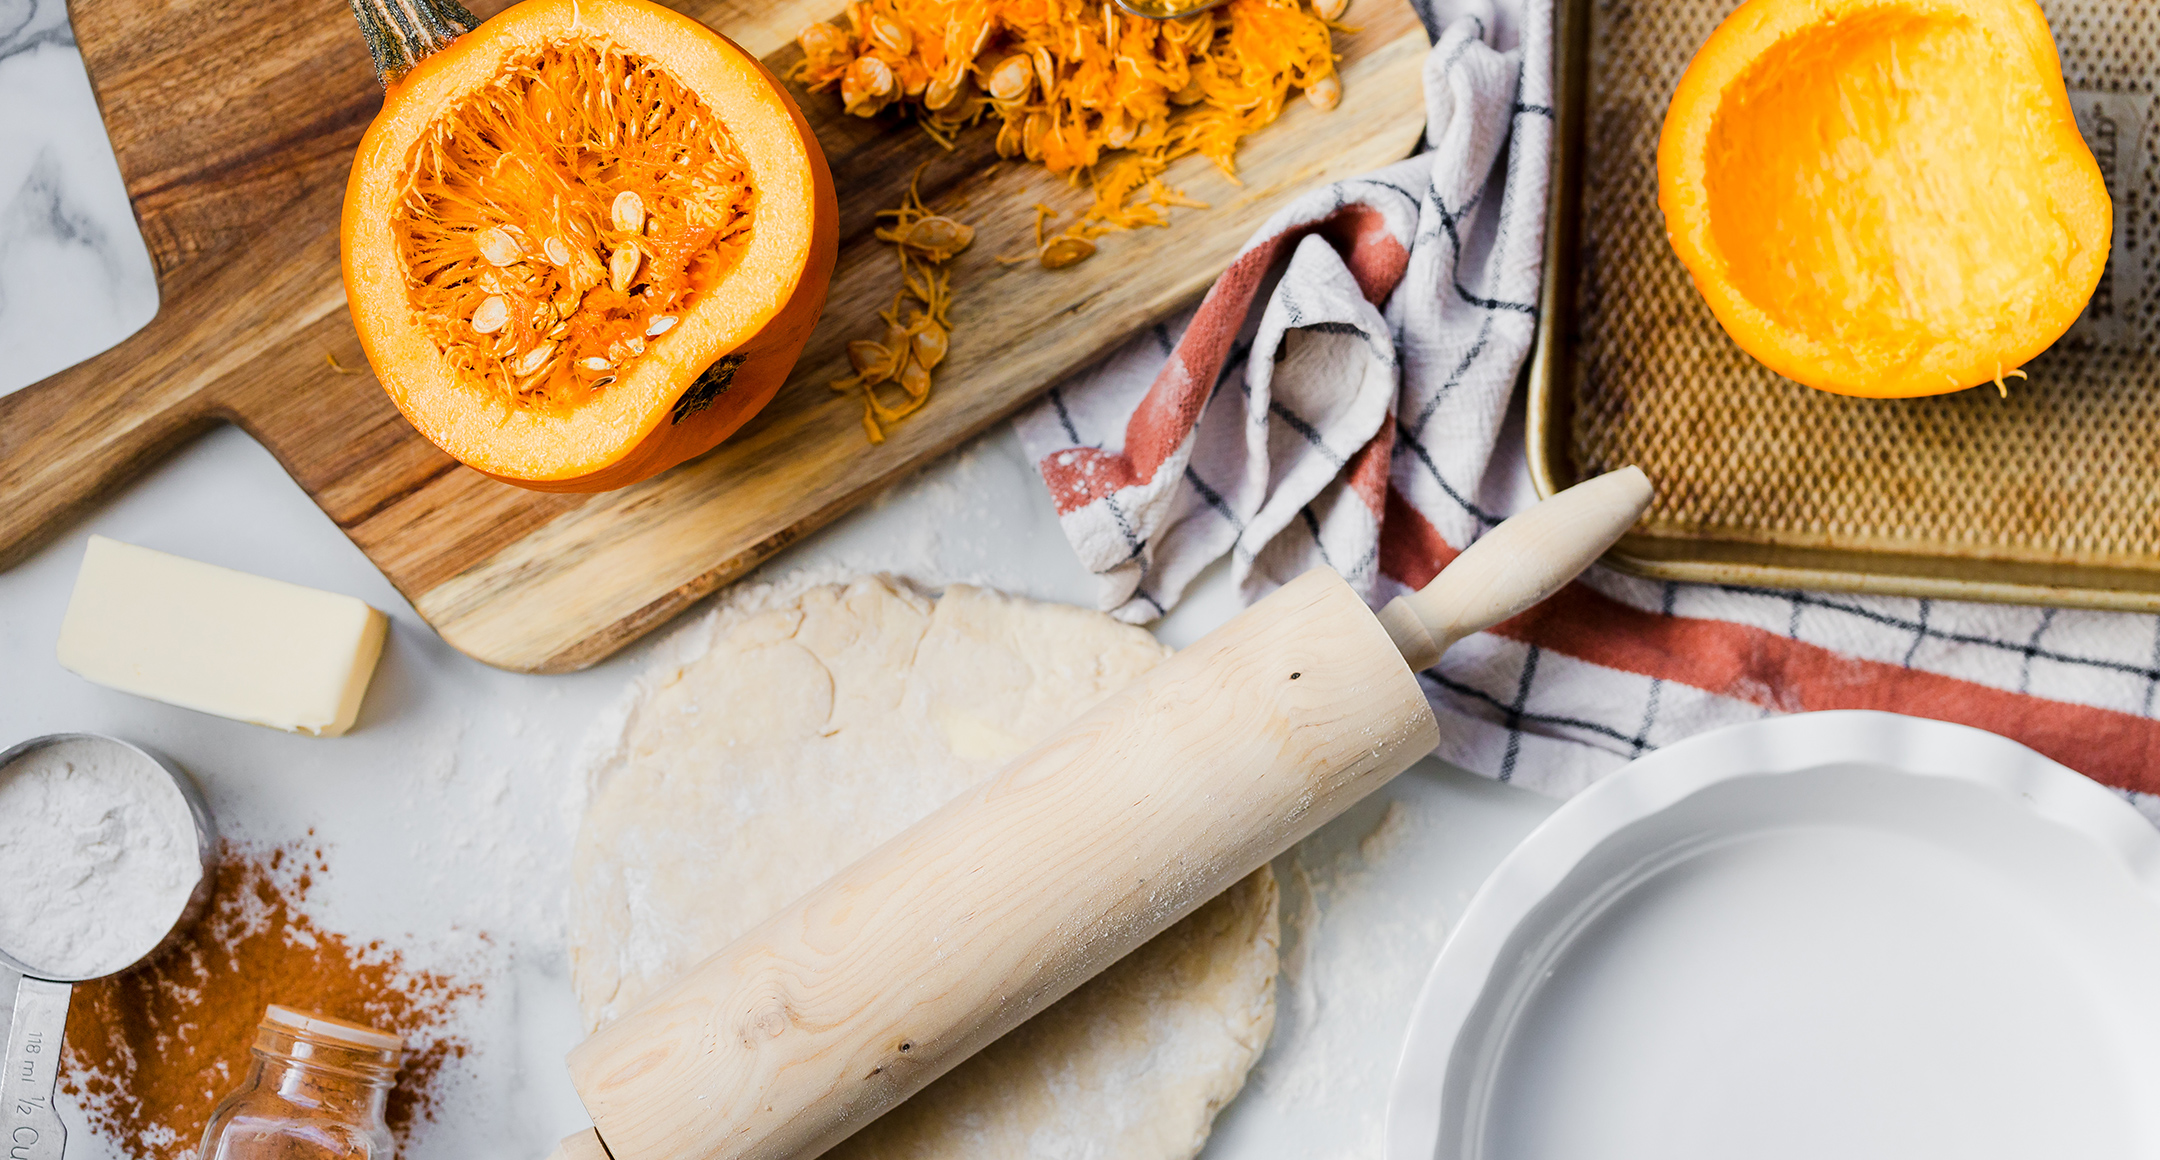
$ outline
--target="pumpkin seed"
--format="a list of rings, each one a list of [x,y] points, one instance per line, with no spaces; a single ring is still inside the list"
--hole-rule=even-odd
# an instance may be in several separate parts
[[[1043,90],[1047,94],[1055,93],[1057,88],[1057,73],[1055,59],[1047,46],[1038,45],[1033,49],[1035,69]]]
[[[885,381],[892,374],[893,352],[883,344],[867,340],[856,340],[848,343],[847,352],[851,366],[865,384],[874,384]]]
[[[509,315],[507,300],[498,295],[486,298],[475,311],[472,318],[472,327],[478,334],[493,334],[502,329],[507,323]]]
[[[513,373],[520,377],[532,375],[542,369],[552,357],[555,349],[555,343],[545,342],[533,348],[513,364]]]
[[[667,332],[676,324],[678,318],[668,315],[659,315],[651,319],[645,331],[646,337],[657,337]]]
[[[1348,0],[1313,0],[1313,9],[1315,14],[1324,20],[1332,21],[1339,20],[1347,9]]]
[[[1033,66],[1027,55],[1016,53],[1003,59],[991,72],[988,84],[990,94],[994,100],[1006,102],[1023,101],[1031,92],[1034,80]]]
[[[948,260],[971,243],[975,232],[972,226],[941,216],[934,215],[915,221],[899,241],[902,246],[920,252],[928,261],[941,262]]]
[[[645,220],[645,212],[641,196],[635,191],[627,190],[618,194],[613,200],[611,207],[612,223],[617,230],[637,234],[643,227]]]
[[[627,293],[643,263],[643,255],[635,244],[626,244],[614,251],[609,260],[610,285],[617,293]]]
[[[925,368],[933,368],[941,362],[948,352],[949,336],[945,328],[933,322],[912,336],[910,350],[913,359]]]
[[[912,33],[908,26],[892,17],[881,14],[873,14],[869,21],[872,40],[896,54],[906,56],[913,47]]]
[[[1039,259],[1042,266],[1049,269],[1059,269],[1073,265],[1090,257],[1096,252],[1095,244],[1087,239],[1071,235],[1062,235],[1047,242],[1042,248]]]
[[[845,112],[870,118],[884,109],[897,94],[897,85],[890,66],[884,61],[874,56],[863,56],[856,59],[842,76],[841,90]]]
[[[928,369],[910,357],[905,363],[896,377],[896,381],[911,398],[919,400],[927,396],[931,386],[931,379]]]
[[[1305,94],[1306,100],[1321,111],[1332,111],[1339,105],[1342,94],[1341,82],[1336,75],[1331,74],[1315,81],[1306,87]]]
[[[612,364],[605,358],[594,356],[583,359],[580,364],[586,371],[601,372],[612,369]]]
[[[494,266],[501,267],[517,263],[522,256],[521,249],[513,237],[501,227],[489,227],[475,233],[474,239],[484,259]]]
[[[842,29],[828,23],[817,22],[806,25],[798,34],[797,39],[807,57],[815,58],[839,56],[848,50],[848,40]]]
[[[1038,161],[1042,159],[1042,144],[1050,129],[1051,119],[1047,114],[1037,111],[1029,114],[1024,123],[1021,135],[1022,153],[1027,160]]]
[[[572,264],[572,255],[568,245],[559,237],[551,236],[543,243],[543,251],[549,262],[559,267],[566,267]]]
[[[928,110],[937,111],[951,107],[959,102],[968,84],[967,76],[963,73],[953,78],[941,77],[929,81],[924,92],[924,105]]]

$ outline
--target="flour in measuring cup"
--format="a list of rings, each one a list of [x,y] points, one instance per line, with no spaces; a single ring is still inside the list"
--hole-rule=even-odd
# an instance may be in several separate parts
[[[97,976],[118,971],[153,950],[184,909],[203,872],[188,804],[169,777],[131,751],[97,739],[71,738],[21,754],[0,770],[0,950],[39,973],[64,978]]]

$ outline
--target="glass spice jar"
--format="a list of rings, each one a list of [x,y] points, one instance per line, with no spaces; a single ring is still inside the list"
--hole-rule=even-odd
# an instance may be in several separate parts
[[[396,1147],[384,1119],[385,1103],[400,1064],[402,1040],[396,1036],[323,1015],[272,1005],[267,1010],[252,1050],[253,1061],[242,1085],[218,1104],[205,1131],[199,1160],[392,1160]]]

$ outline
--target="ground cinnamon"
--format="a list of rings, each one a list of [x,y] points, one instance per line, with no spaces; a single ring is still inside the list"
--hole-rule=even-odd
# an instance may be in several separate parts
[[[70,1013],[62,1085],[85,1109],[93,1130],[135,1160],[192,1158],[216,1101],[240,1083],[265,1006],[275,1003],[329,1014],[404,1035],[409,1050],[386,1116],[402,1147],[416,1122],[433,1118],[436,1082],[447,1063],[466,1054],[467,1044],[444,1031],[456,1008],[482,990],[478,982],[406,969],[399,953],[379,940],[358,945],[318,925],[302,909],[316,874],[328,868],[320,848],[290,847],[254,850],[228,844],[221,859],[212,910],[176,945],[140,971],[77,987]]]

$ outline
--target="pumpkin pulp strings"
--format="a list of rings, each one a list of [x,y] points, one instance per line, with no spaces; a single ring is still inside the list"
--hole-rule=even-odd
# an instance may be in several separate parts
[[[737,262],[750,237],[757,192],[728,132],[702,100],[664,68],[600,39],[570,36],[508,62],[501,75],[442,116],[414,147],[394,225],[414,315],[454,367],[494,389],[509,406],[565,408],[592,398],[673,327],[680,314]]]
[[[1094,204],[1060,236],[1082,241],[1116,230],[1168,224],[1163,207],[1197,204],[1163,183],[1162,175],[1174,160],[1195,152],[1207,157],[1234,180],[1236,144],[1280,115],[1292,89],[1301,89],[1315,106],[1331,110],[1341,99],[1330,32],[1345,0],[1233,0],[1221,8],[1163,22],[1132,17],[1105,0],[856,0],[847,8],[848,29],[822,23],[806,26],[797,37],[806,57],[795,74],[814,90],[839,89],[846,111],[867,117],[900,103],[940,142],[990,115],[998,119],[997,149],[1002,156],[1025,158],[1092,185]],[[1069,265],[1078,246],[1059,251]]]
[[[952,325],[947,314],[950,303],[950,273],[945,263],[973,242],[973,226],[929,211],[918,193],[921,170],[919,166],[901,207],[878,212],[892,223],[876,230],[876,237],[895,246],[902,282],[891,307],[878,316],[887,324],[883,341],[859,340],[848,343],[847,352],[854,373],[830,384],[835,391],[861,390],[866,401],[862,422],[871,443],[885,442],[885,427],[920,409],[927,402],[932,384],[932,371],[947,354]],[[889,404],[878,394],[881,383],[897,389],[900,397]]]

